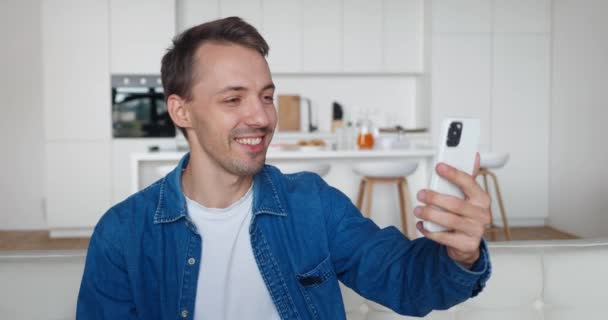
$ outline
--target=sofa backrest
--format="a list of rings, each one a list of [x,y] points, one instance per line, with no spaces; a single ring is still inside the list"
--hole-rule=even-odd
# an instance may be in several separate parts
[[[524,320],[531,319],[559,320],[566,319],[606,319],[606,308],[603,304],[608,302],[608,239],[589,240],[497,243],[489,245],[493,267],[492,276],[485,289],[479,296],[449,310],[433,312],[423,319],[439,320],[512,319]],[[37,319],[63,320],[74,319],[76,301],[86,255],[85,251],[47,251],[39,252],[0,253],[0,319],[32,320]],[[369,320],[410,319],[397,315],[387,308],[366,300],[348,288],[342,287],[348,320]]]
[[[86,251],[25,251],[27,252],[0,253],[0,319],[6,319],[27,320],[31,319],[60,320],[75,319],[75,312],[76,300],[83,271]]]
[[[525,320],[530,319],[560,320],[565,319],[606,319],[606,308],[604,304],[608,303],[608,239],[589,240],[547,241],[539,242],[525,241],[490,244],[490,254],[493,266],[492,276],[483,292],[478,296],[448,310],[431,312],[425,319],[465,320],[488,319],[496,320],[505,319]],[[372,319],[376,320],[389,319],[409,319],[409,317],[399,317],[389,309],[365,300],[347,288],[342,287],[349,319]]]

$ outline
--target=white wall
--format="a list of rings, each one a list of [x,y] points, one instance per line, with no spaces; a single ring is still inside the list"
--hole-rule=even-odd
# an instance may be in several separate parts
[[[384,126],[394,126],[398,124],[408,128],[418,127],[417,102],[417,87],[419,80],[414,76],[390,75],[361,75],[357,76],[347,75],[273,75],[273,80],[277,87],[276,94],[298,94],[311,99],[313,106],[317,111],[319,130],[326,132],[331,131],[331,123],[332,103],[337,100],[344,108],[344,119],[355,121],[360,118],[365,110],[372,112],[370,116],[375,125]]]
[[[608,2],[601,0],[554,0],[553,19],[553,59],[549,197],[550,195],[550,224],[565,231],[584,237],[608,236],[608,172],[605,167],[608,162],[608,144],[607,140],[608,102],[607,96],[608,86],[608,24]]]
[[[9,0],[0,2],[0,40],[2,44],[0,55],[0,107],[2,113],[0,120],[0,145],[2,149],[0,159],[0,230],[15,229],[40,229],[47,228],[43,213],[44,159],[44,137],[42,99],[42,68],[40,2],[36,0]]]

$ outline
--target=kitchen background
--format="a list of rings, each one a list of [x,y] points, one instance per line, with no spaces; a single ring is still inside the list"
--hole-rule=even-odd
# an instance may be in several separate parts
[[[0,125],[0,230],[38,230],[92,226],[107,208],[131,193],[129,158],[131,152],[144,152],[150,144],[165,144],[169,139],[112,139],[111,120],[110,74],[158,74],[162,54],[175,34],[195,24],[220,17],[238,15],[255,25],[267,39],[271,48],[269,62],[279,94],[299,94],[310,98],[317,109],[319,132],[329,132],[333,100],[344,105],[346,120],[356,120],[368,111],[376,124],[386,126],[399,124],[407,128],[429,128],[429,132],[418,137],[432,145],[440,119],[447,115],[474,116],[482,119],[482,150],[510,152],[509,164],[498,172],[511,226],[549,225],[580,237],[608,236],[608,173],[602,166],[608,162],[608,151],[603,130],[608,114],[605,96],[608,70],[608,3],[601,0],[391,0],[375,1],[353,0],[202,0],[55,0],[0,1],[0,95],[2,99]]]

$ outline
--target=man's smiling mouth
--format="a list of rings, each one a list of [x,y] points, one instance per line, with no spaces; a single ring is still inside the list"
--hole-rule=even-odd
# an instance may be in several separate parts
[[[235,141],[240,144],[249,145],[256,145],[260,144],[263,140],[263,138],[261,137],[257,137],[253,138],[235,138]]]

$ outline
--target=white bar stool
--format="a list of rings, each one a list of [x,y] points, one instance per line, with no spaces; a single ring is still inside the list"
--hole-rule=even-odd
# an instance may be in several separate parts
[[[480,169],[479,173],[483,178],[485,191],[489,193],[488,184],[488,176],[490,176],[493,180],[497,198],[501,214],[503,225],[502,231],[504,232],[505,236],[508,241],[512,240],[511,233],[506,214],[503,201],[496,174],[489,169],[499,169],[505,166],[509,159],[509,153],[483,152],[480,155]],[[496,232],[501,228],[496,227],[492,218],[490,226],[488,230],[491,234],[491,240],[496,240]]]
[[[402,226],[402,232],[409,237],[407,226],[406,200],[409,197],[407,177],[416,171],[418,164],[417,162],[405,161],[393,162],[395,161],[383,161],[381,162],[366,162],[358,164],[353,167],[354,172],[362,176],[359,189],[356,206],[361,210],[366,193],[367,196],[365,209],[361,211],[367,218],[371,217],[372,196],[373,192],[373,185],[379,183],[392,183],[396,184],[399,197],[399,202]]]
[[[329,163],[309,162],[290,162],[288,163],[278,163],[274,164],[281,172],[285,174],[289,174],[301,172],[306,171],[315,173],[322,177],[326,175],[329,171],[331,166]]]

